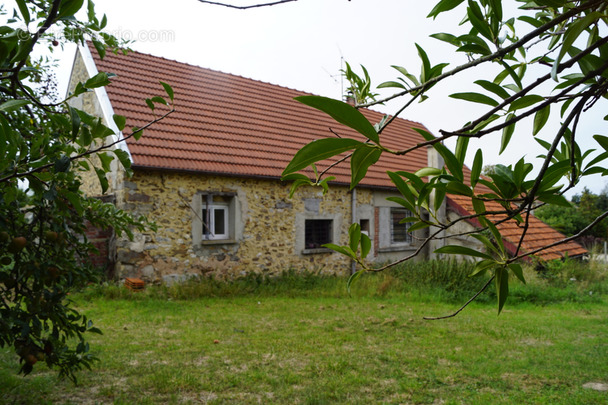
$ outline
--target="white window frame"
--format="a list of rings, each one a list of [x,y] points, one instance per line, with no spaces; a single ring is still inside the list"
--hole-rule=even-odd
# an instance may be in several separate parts
[[[202,208],[201,212],[202,218],[202,240],[217,240],[230,239],[230,203],[221,203],[215,202],[208,205],[206,201],[202,201]],[[223,216],[224,222],[224,233],[220,234],[214,233],[215,227],[215,211],[219,209],[223,210],[224,214]],[[208,210],[209,225],[209,229],[205,229],[205,224],[206,220],[205,210]],[[203,195],[203,199],[207,198]]]

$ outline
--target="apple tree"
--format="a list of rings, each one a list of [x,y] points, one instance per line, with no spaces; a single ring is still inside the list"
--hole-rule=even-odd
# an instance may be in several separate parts
[[[116,38],[103,32],[107,17],[97,18],[92,1],[76,0],[16,0],[14,9],[0,4],[1,25],[0,30],[0,347],[13,347],[21,363],[20,373],[29,374],[37,362],[43,362],[76,382],[75,371],[91,365],[95,358],[90,352],[86,337],[90,333],[101,333],[86,316],[74,309],[68,295],[71,291],[98,279],[100,275],[88,259],[95,248],[87,239],[85,231],[89,224],[102,228],[113,228],[116,233],[131,235],[133,229],[143,230],[152,226],[145,218],[134,218],[107,203],[85,196],[82,191],[81,173],[95,169],[104,192],[108,186],[106,175],[114,158],[120,161],[128,174],[130,162],[125,152],[113,146],[127,137],[139,137],[143,129],[126,130],[124,117],[114,116],[115,124],[124,135],[115,133],[101,120],[69,105],[69,99],[110,83],[111,75],[103,72],[76,86],[75,92],[65,99],[57,96],[52,76],[53,50],[70,42],[81,43],[89,37],[101,55],[122,45]],[[162,84],[171,102],[173,94],[170,86]],[[90,162],[94,154],[102,164],[95,168]],[[170,103],[156,96],[154,102]],[[76,18],[81,9],[84,19]]]

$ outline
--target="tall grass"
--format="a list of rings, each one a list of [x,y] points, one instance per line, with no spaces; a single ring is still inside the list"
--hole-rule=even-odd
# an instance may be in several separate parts
[[[107,284],[87,287],[80,295],[84,299],[103,297],[110,299],[128,299],[135,300],[149,298],[185,300],[203,297],[276,296],[299,297],[343,297],[348,295],[345,277],[327,275],[291,269],[279,275],[250,274],[231,281],[218,280],[211,278],[194,279],[187,282],[170,286],[148,286],[144,292],[134,293],[119,285]],[[380,273],[367,274],[352,285],[350,295],[355,297],[394,296],[407,296],[411,299],[452,303],[461,302],[478,292],[487,281],[490,274],[469,278],[475,264],[469,262],[448,260],[407,262]],[[608,293],[608,273],[604,264],[568,260],[545,263],[544,267],[526,265],[524,270],[527,281],[525,285],[515,278],[510,278],[510,290],[509,303],[526,302],[541,304],[556,302],[597,302],[602,294]],[[493,284],[477,298],[477,302],[495,302],[496,295]]]

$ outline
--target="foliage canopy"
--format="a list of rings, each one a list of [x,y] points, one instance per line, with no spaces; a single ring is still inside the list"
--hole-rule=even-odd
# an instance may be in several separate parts
[[[13,346],[21,361],[20,373],[29,374],[37,361],[44,361],[50,367],[57,367],[61,375],[76,380],[74,372],[83,367],[88,367],[95,358],[90,352],[85,333],[101,333],[88,319],[73,308],[68,296],[69,292],[99,278],[99,272],[87,259],[96,249],[86,236],[86,227],[113,228],[116,233],[131,236],[133,228],[141,230],[154,226],[144,218],[134,219],[111,204],[84,196],[80,173],[95,170],[104,193],[109,187],[107,175],[116,160],[130,173],[130,161],[127,152],[113,146],[127,137],[140,137],[142,129],[134,129],[126,136],[125,117],[114,116],[114,123],[105,123],[99,118],[71,106],[68,100],[109,84],[112,75],[102,72],[77,85],[74,92],[65,99],[57,99],[51,75],[52,61],[49,57],[35,56],[41,47],[50,51],[69,42],[83,43],[89,37],[102,57],[107,48],[116,49],[122,44],[115,38],[102,32],[107,17],[97,18],[92,1],[74,0],[48,0],[36,1],[16,0],[15,10],[0,4],[2,23],[0,27],[0,347]],[[82,22],[74,15],[86,7],[86,17]],[[163,85],[171,99],[173,94],[168,86]],[[93,154],[100,165],[92,165]]]
[[[479,259],[473,274],[491,272],[496,287],[499,313],[507,300],[509,280],[514,277],[525,282],[519,261],[539,251],[523,251],[522,244],[529,230],[529,220],[532,210],[539,205],[570,207],[564,194],[585,176],[608,173],[605,162],[608,157],[608,136],[601,134],[593,134],[598,150],[581,150],[580,141],[589,135],[578,132],[581,116],[601,105],[608,88],[608,4],[604,1],[518,0],[518,15],[506,16],[501,0],[440,0],[427,16],[433,19],[445,12],[465,11],[462,24],[469,31],[462,36],[443,31],[431,36],[454,46],[454,52],[467,55],[468,63],[453,68],[446,62],[434,64],[425,50],[416,43],[420,66],[417,71],[401,66],[393,66],[399,75],[396,79],[379,84],[378,89],[393,89],[396,93],[382,98],[372,91],[368,71],[363,69],[364,77],[359,77],[348,65],[347,76],[358,104],[353,107],[339,101],[310,97],[298,100],[324,112],[363,135],[367,141],[329,138],[316,141],[299,150],[283,174],[292,177],[295,171],[349,150],[353,176],[350,188],[355,187],[382,154],[408,155],[412,150],[432,146],[446,163],[441,170],[426,168],[416,173],[387,173],[403,197],[394,200],[413,213],[414,229],[429,227],[429,235],[423,245],[442,237],[443,233],[465,218],[450,221],[437,214],[446,194],[456,194],[470,199],[481,228],[471,235],[485,246],[485,253],[453,244],[439,248],[435,253],[465,255]],[[459,129],[454,131],[441,130],[438,137],[418,129],[424,140],[410,149],[391,150],[383,145],[382,130],[416,101],[425,102],[431,87],[445,85],[445,79],[475,68],[479,78],[472,83],[469,91],[450,94],[455,101],[481,105],[486,110],[480,116],[472,117]],[[537,142],[546,150],[539,168],[522,158],[510,165],[495,165],[491,175],[481,176],[485,157],[482,150],[468,151],[471,138],[484,138],[500,133],[501,154],[511,142]],[[356,108],[371,106],[400,98],[403,105],[391,116],[374,125],[363,120]],[[364,248],[358,255],[354,241],[360,240],[360,233],[353,229],[349,246],[331,247],[355,259],[361,267],[351,281],[368,271],[380,271],[390,267],[372,268],[365,261]],[[508,253],[499,229],[504,221],[516,221],[522,230],[514,253]],[[604,209],[589,217],[581,233],[594,226],[608,215]],[[475,154],[469,177],[462,170],[468,154]],[[448,139],[457,139],[454,153],[442,144]],[[488,75],[493,69],[478,69],[486,65],[498,66],[500,73]],[[560,123],[556,130],[547,124],[557,116]],[[524,121],[532,122],[526,138]],[[397,263],[412,259],[412,255],[402,258]],[[318,153],[320,143],[328,146]],[[302,178],[297,186],[307,183]],[[317,178],[311,185],[324,180]]]

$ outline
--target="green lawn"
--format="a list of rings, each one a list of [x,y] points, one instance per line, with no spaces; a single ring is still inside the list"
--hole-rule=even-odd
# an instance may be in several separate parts
[[[135,299],[78,299],[78,305],[106,334],[90,336],[91,344],[101,360],[92,371],[79,373],[79,387],[58,379],[42,366],[26,378],[15,376],[18,366],[11,352],[0,350],[0,402],[5,403],[71,403],[162,404],[166,403],[253,404],[529,404],[589,404],[608,403],[608,393],[582,388],[588,382],[608,383],[608,305],[604,302],[550,304],[544,307],[528,304],[508,305],[499,317],[494,304],[473,304],[456,318],[440,321],[423,321],[422,316],[444,315],[457,308],[457,304],[419,302],[404,294],[387,297],[250,296],[193,299],[181,301],[151,297]]]

